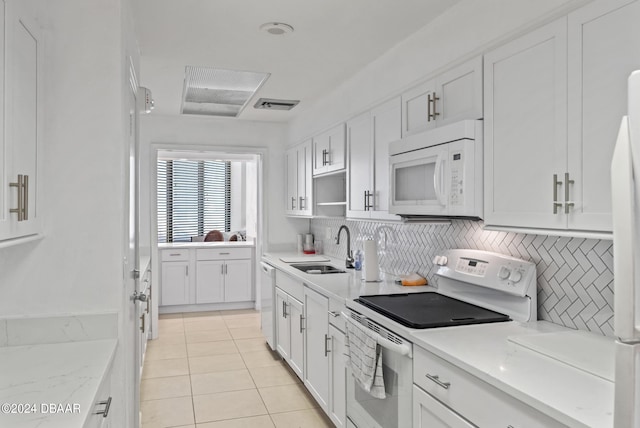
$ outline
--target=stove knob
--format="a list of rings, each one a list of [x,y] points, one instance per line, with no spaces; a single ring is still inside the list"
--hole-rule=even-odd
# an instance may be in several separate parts
[[[511,275],[511,271],[506,266],[502,266],[499,271],[498,273],[498,277],[503,280],[506,280]]]
[[[509,281],[510,280],[514,283],[515,283],[519,282],[522,278],[522,274],[520,271],[514,270],[516,271],[512,271],[509,277]]]

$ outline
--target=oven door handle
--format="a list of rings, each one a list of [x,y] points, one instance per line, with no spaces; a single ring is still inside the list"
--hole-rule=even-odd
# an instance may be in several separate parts
[[[401,345],[393,342],[389,339],[385,338],[378,334],[376,334],[376,339],[378,344],[382,347],[391,351],[407,357],[412,358],[412,348],[410,345],[404,344]],[[353,323],[358,326],[358,323],[350,318],[348,314],[341,312],[342,317],[344,318],[347,323]],[[365,325],[361,327],[366,329]],[[362,317],[365,319],[367,317]]]

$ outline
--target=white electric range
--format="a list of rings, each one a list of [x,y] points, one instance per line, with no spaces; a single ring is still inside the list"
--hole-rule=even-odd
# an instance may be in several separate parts
[[[438,284],[434,292],[368,296],[361,296],[353,301],[348,301],[345,315],[377,333],[382,356],[386,399],[374,398],[363,390],[348,375],[347,390],[347,418],[350,427],[403,428],[412,426],[413,345],[407,338],[415,331],[426,328],[445,328],[453,326],[514,321],[528,322],[537,318],[536,269],[533,263],[500,254],[477,250],[450,250],[434,259],[437,268]]]

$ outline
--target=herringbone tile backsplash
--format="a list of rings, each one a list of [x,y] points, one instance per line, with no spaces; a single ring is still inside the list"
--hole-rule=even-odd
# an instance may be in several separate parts
[[[449,224],[405,224],[335,219],[312,219],[311,232],[319,239],[323,240],[325,253],[343,259],[346,254],[346,235],[342,237],[340,247],[334,243],[339,226],[346,223],[351,232],[353,250],[363,249],[363,239],[377,239],[381,270],[390,274],[402,274],[417,272],[427,278],[431,284],[436,283],[432,258],[447,249],[464,248],[486,250],[513,256],[536,263],[538,280],[538,319],[546,320],[572,328],[613,336],[613,249],[611,240],[586,239],[492,231],[483,231],[481,222],[465,220],[454,220]],[[324,239],[328,227],[333,239]]]

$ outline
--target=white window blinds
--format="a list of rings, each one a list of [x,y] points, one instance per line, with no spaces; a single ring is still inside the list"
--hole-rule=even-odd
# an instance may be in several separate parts
[[[211,230],[230,231],[230,197],[231,193],[230,172],[230,163],[221,161],[167,160],[158,160],[157,169],[157,180],[158,242],[189,242],[192,236],[202,236]]]

